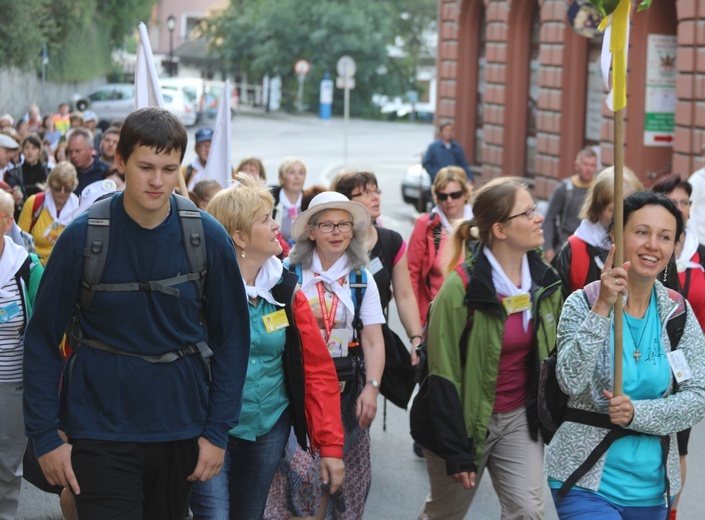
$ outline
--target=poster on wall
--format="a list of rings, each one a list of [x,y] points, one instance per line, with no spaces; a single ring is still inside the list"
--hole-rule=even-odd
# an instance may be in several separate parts
[[[600,68],[600,62],[599,51],[595,51],[594,56],[591,54],[588,69],[586,95],[585,139],[588,141],[600,142],[601,137],[602,117],[602,107],[605,95]]]
[[[647,44],[647,68],[646,73],[645,96],[644,146],[667,147],[672,146],[674,135],[674,117],[677,99],[676,94],[676,75],[677,35],[669,35],[649,34]]]

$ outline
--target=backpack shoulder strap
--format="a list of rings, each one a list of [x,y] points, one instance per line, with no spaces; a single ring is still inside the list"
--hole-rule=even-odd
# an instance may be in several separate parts
[[[357,336],[363,325],[360,318],[360,309],[367,286],[367,271],[363,268],[359,268],[349,273],[349,283],[354,307],[353,330]]]
[[[393,241],[393,236],[390,230],[382,227],[376,227],[378,234],[378,239],[382,252],[383,257],[383,262],[391,274],[393,267],[394,260]]]
[[[112,197],[95,202],[89,209],[86,232],[86,242],[83,253],[83,270],[82,281],[79,291],[77,306],[80,311],[86,310],[90,305],[95,293],[90,287],[97,285],[100,281],[107,257],[109,245],[110,229],[110,205]]]
[[[667,332],[671,346],[671,350],[676,350],[680,340],[684,331],[687,315],[687,308],[684,297],[679,293],[671,289],[667,289],[669,294],[670,299],[679,306],[668,321],[666,326]]]
[[[568,239],[571,249],[570,278],[571,292],[579,289],[584,286],[590,263],[590,257],[588,251],[587,243],[572,234]]]
[[[429,225],[432,229],[433,236],[434,242],[434,246],[436,253],[438,253],[442,237],[442,224],[440,220],[440,216],[435,212],[429,221]]]
[[[193,280],[197,290],[197,298],[199,302],[203,300],[204,294],[205,277],[207,273],[207,257],[205,240],[201,215],[194,203],[190,199],[181,196],[175,195],[177,211],[182,231],[182,235],[189,268],[191,273],[198,274],[200,278]]]
[[[30,235],[39,218],[44,207],[45,192],[38,192],[35,196],[32,209],[31,222],[29,230]]]
[[[31,256],[28,255],[19,269],[15,274],[15,280],[20,291],[20,297],[22,298],[23,304],[28,301],[29,297],[28,293],[30,285],[30,273],[33,262]],[[23,330],[26,326],[28,319],[28,311],[26,308],[24,314]]]

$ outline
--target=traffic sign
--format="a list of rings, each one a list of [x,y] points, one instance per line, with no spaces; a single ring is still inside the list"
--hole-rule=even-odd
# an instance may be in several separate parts
[[[303,59],[299,59],[295,64],[294,71],[295,69],[296,74],[303,76],[307,75],[310,71],[310,65],[308,61]]]
[[[340,89],[355,89],[355,78],[349,77],[340,76],[336,78],[336,87]]]
[[[353,58],[347,55],[342,55],[339,59],[337,63],[337,69],[338,75],[343,76],[350,78],[354,77],[356,70],[356,66],[355,62]]]

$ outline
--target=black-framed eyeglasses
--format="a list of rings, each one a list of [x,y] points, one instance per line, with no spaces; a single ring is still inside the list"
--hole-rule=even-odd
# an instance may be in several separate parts
[[[381,196],[382,192],[382,190],[378,188],[370,190],[365,190],[355,194],[351,194],[350,198],[352,199],[357,197],[361,197],[363,196],[367,198],[371,197],[374,195]]]
[[[464,192],[461,190],[462,191],[457,191],[450,193],[437,193],[436,196],[439,201],[446,201],[449,197],[454,200],[458,200],[459,199],[463,196]]]
[[[524,211],[510,216],[503,221],[506,222],[510,220],[521,216],[525,216],[529,220],[533,220],[537,213],[537,204],[535,204],[528,209]]]
[[[349,221],[344,221],[336,224],[329,222],[318,223],[314,224],[320,231],[327,234],[332,233],[336,227],[341,233],[345,233],[350,232],[353,228],[353,222]]]

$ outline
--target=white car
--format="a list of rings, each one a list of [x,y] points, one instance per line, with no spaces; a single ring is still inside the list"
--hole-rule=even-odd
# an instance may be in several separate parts
[[[81,108],[93,110],[100,119],[107,122],[117,119],[124,119],[135,110],[135,89],[134,84],[109,84],[95,89],[86,96],[88,102],[83,104],[84,100],[78,100],[77,106],[81,103]],[[179,117],[185,126],[193,126],[196,122],[196,112],[191,102],[186,99],[181,92],[162,88],[162,94],[164,98],[165,108]]]
[[[430,176],[420,163],[409,167],[401,185],[402,197],[405,203],[411,204],[420,212],[426,212],[432,204],[431,184],[432,185]]]

